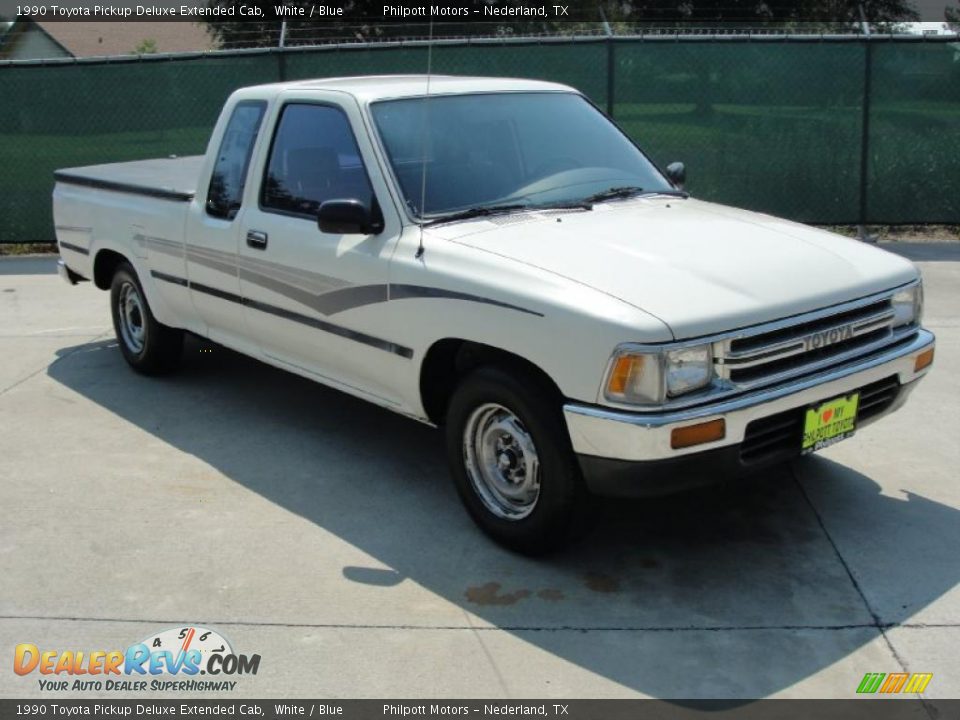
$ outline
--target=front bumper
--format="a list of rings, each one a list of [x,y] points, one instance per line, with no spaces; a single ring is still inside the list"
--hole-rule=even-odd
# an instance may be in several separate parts
[[[806,409],[828,399],[866,388],[875,393],[882,391],[870,413],[858,419],[858,429],[898,409],[929,367],[915,372],[915,357],[934,346],[935,338],[931,332],[921,328],[916,335],[889,348],[813,375],[698,407],[662,413],[629,412],[571,402],[563,408],[574,452],[578,455],[589,488],[596,493],[608,495],[640,495],[663,494],[694,485],[704,484],[732,475],[746,474],[800,453],[800,429],[794,441],[771,445],[768,452],[757,452],[752,444],[757,430],[770,434],[759,421],[769,420],[787,434],[793,431],[792,424]],[[725,438],[684,449],[671,448],[672,430],[721,418],[726,422]]]

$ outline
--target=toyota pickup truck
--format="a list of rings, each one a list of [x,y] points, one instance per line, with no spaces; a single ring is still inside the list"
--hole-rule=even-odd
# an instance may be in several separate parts
[[[559,545],[579,526],[591,495],[654,495],[742,474],[828,447],[898,408],[932,365],[935,337],[921,326],[922,285],[912,263],[868,244],[785,220],[694,199],[685,192],[682,163],[660,170],[633,141],[576,89],[557,84],[516,79],[439,76],[379,76],[298,81],[239,89],[226,102],[204,155],[57,170],[53,201],[63,278],[108,289],[119,349],[134,371],[166,373],[177,365],[184,334],[189,332],[444,430],[450,472],[467,511],[482,529],[505,546],[533,554]]]

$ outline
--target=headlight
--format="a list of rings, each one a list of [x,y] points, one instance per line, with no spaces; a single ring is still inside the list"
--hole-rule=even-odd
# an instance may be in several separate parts
[[[894,312],[893,327],[900,327],[916,323],[917,325],[921,321],[923,301],[923,295],[922,282],[899,291],[892,297],[892,305]]]
[[[710,345],[702,345],[668,351],[666,355],[666,395],[671,397],[683,394],[704,387],[711,381],[713,374],[712,352]]]
[[[604,391],[607,401],[628,404],[660,404],[667,398],[691,392],[709,385],[713,378],[712,347],[708,344],[653,352],[636,350],[627,345],[615,351],[608,370]]]

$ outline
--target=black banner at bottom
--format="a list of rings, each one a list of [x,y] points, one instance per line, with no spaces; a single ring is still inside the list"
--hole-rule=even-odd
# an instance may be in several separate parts
[[[478,718],[562,718],[566,720],[684,720],[702,719],[719,720],[791,720],[928,720],[932,718],[960,717],[960,700],[925,700],[915,697],[886,698],[876,697],[845,700],[741,700],[725,701],[689,700],[291,700],[0,700],[0,717],[5,720],[17,718],[245,718],[267,720],[291,718],[344,718],[350,720],[471,717]]]

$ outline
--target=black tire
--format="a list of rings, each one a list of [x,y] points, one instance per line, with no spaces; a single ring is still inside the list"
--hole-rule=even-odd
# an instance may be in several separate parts
[[[119,347],[125,359],[134,370],[149,375],[157,375],[171,372],[178,366],[182,353],[183,331],[166,326],[158,322],[152,312],[135,271],[129,263],[121,262],[116,268],[111,283],[110,297],[112,318]]]
[[[476,369],[460,383],[452,395],[446,416],[445,431],[448,460],[456,488],[469,514],[480,528],[501,545],[524,554],[537,555],[560,548],[577,534],[589,512],[589,499],[562,415],[562,400],[548,384],[535,374],[521,367],[487,367]],[[524,509],[516,509],[510,498],[503,504],[478,466],[482,452],[473,452],[479,447],[490,447],[477,439],[478,420],[491,418],[486,427],[494,429],[480,436],[510,438],[509,448],[517,447],[512,437],[497,430],[511,414],[518,422],[511,425],[525,432],[532,441],[539,468],[539,489],[532,505],[523,497]],[[515,463],[496,449],[488,457],[500,457],[499,472],[510,472]],[[522,455],[519,481],[524,484],[527,454]],[[503,514],[516,511],[512,518]]]

